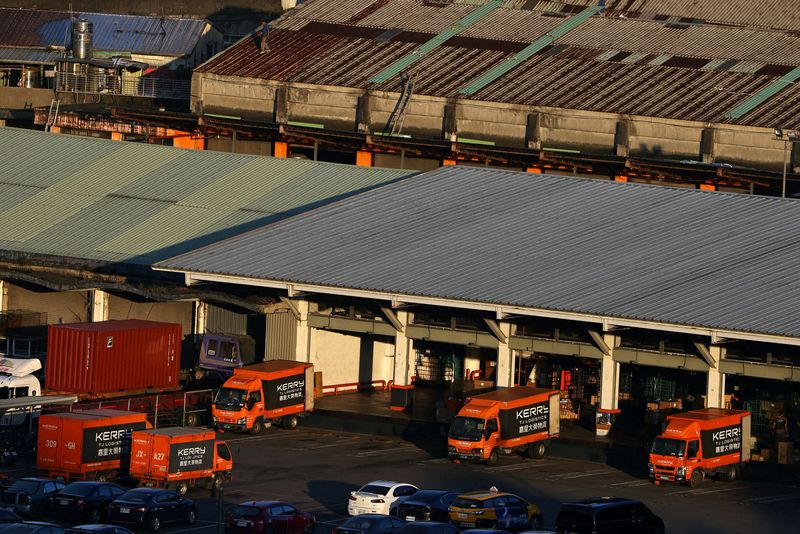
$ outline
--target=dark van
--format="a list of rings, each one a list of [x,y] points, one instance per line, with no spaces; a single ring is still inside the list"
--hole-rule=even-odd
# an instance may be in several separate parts
[[[664,524],[662,519],[654,514],[642,502],[632,499],[603,497],[563,504],[556,520],[556,531],[561,533],[570,534],[664,534]]]

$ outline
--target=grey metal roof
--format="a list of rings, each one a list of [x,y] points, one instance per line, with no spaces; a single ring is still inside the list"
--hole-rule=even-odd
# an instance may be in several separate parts
[[[0,153],[4,154],[0,166],[0,250],[103,261],[148,264],[299,212],[415,173],[411,171],[372,168],[206,151],[187,150],[170,147],[96,139],[0,127]]]
[[[54,51],[50,51],[34,48],[8,48],[0,47],[0,62],[6,62],[32,64],[40,64],[51,65],[64,56],[63,52]]]
[[[369,291],[576,313],[741,332],[800,337],[800,231],[800,201],[752,196],[473,168],[446,167],[392,184],[162,262],[156,266],[183,271]]]
[[[88,20],[93,24],[92,40],[94,49],[98,51],[156,55],[180,57],[191,53],[210,23],[203,19],[158,17],[92,13],[71,13],[64,11],[50,11],[27,9],[0,8],[0,45],[11,46],[66,46],[70,44],[71,26],[71,16]]]

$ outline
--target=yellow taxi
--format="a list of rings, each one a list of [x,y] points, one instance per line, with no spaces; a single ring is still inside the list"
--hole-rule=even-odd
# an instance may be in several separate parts
[[[453,525],[463,528],[484,528],[514,530],[524,530],[540,528],[542,521],[542,516],[540,508],[513,494],[492,490],[466,493],[460,495],[453,501],[448,510],[450,521]]]

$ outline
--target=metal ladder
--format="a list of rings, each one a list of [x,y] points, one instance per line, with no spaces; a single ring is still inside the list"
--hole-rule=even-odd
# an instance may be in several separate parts
[[[415,73],[408,73],[404,71],[400,73],[402,87],[400,96],[383,130],[383,135],[390,135],[401,134],[410,99],[412,95],[415,81]]]
[[[45,126],[45,131],[50,131],[55,124],[57,119],[60,103],[59,99],[56,98],[51,101]]]

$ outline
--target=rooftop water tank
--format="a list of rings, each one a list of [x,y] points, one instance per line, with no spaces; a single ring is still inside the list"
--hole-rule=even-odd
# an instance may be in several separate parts
[[[72,48],[73,58],[80,59],[90,59],[92,56],[92,39],[93,25],[90,21],[83,19],[78,20],[74,20],[72,24]]]

